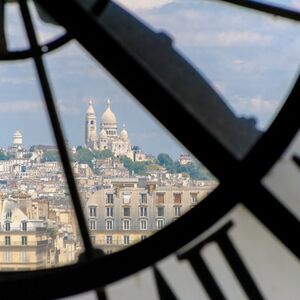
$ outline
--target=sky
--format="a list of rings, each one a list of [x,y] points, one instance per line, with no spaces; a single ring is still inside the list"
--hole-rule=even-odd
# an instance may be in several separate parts
[[[175,48],[211,83],[231,109],[239,116],[256,117],[257,127],[263,130],[267,128],[286,98],[299,72],[300,27],[296,23],[239,8],[216,1],[194,0],[118,0],[118,2],[155,31],[164,31],[173,39]],[[100,117],[105,109],[106,98],[111,99],[111,107],[117,117],[119,128],[125,123],[132,145],[138,145],[147,153],[155,155],[162,152],[167,152],[174,158],[187,151],[151,116],[143,109],[139,103],[74,41],[64,47],[47,55],[45,61],[64,130],[70,144],[75,146],[84,144],[84,131],[85,113],[89,100],[93,100],[99,128]],[[32,62],[28,60],[16,63],[8,62],[0,64],[0,147],[11,145],[12,135],[15,130],[22,131],[25,145],[42,144],[53,144],[52,135],[40,90],[35,78],[35,74]],[[7,10],[7,24],[8,42],[10,49],[21,49],[27,46],[16,4],[10,4]],[[65,31],[60,27],[42,23],[39,19],[33,7],[31,7],[40,42],[48,41]],[[300,1],[274,1],[273,2],[300,9]]]

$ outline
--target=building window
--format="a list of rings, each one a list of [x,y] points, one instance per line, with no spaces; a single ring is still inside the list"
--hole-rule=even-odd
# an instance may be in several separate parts
[[[5,231],[10,231],[11,229],[10,222],[5,222]]]
[[[7,246],[11,245],[11,237],[9,236],[5,236],[5,245]]]
[[[172,194],[174,195],[174,203],[179,204],[181,203],[181,193],[176,193]]]
[[[191,198],[191,202],[193,203],[197,203],[197,193],[192,193],[190,194]]]
[[[93,125],[94,123],[93,119],[92,121],[91,119],[90,124]]]
[[[129,245],[130,243],[130,237],[128,235],[124,235],[123,238],[123,244],[125,245]]]
[[[145,193],[141,193],[141,203],[146,204],[147,202],[147,194]]]
[[[174,206],[174,213],[175,217],[180,217],[181,215],[181,207],[179,206]]]
[[[106,249],[106,254],[112,254],[113,252],[113,250],[112,249],[108,249],[107,251]]]
[[[129,207],[125,207],[123,210],[123,213],[124,217],[130,217],[130,208]]]
[[[160,217],[164,217],[164,207],[157,207],[157,216]]]
[[[106,223],[106,229],[108,230],[112,230],[113,228],[113,220],[107,220]]]
[[[140,217],[147,217],[147,207],[140,207]]]
[[[123,220],[123,230],[130,230],[130,220]]]
[[[141,220],[140,223],[140,230],[147,230],[147,220]]]
[[[92,217],[96,217],[96,208],[94,205],[93,207],[89,207],[89,216]]]
[[[141,235],[141,241],[145,240],[147,237],[146,235]]]
[[[157,198],[157,203],[162,204],[164,203],[164,193],[158,193],[156,194]]]
[[[91,241],[94,245],[96,242],[96,237],[94,236],[90,236],[91,240]]]
[[[109,217],[113,217],[113,207],[107,207],[106,210],[106,216]]]
[[[123,193],[123,203],[125,204],[129,204],[131,200],[132,193],[127,191]]]
[[[21,230],[23,231],[27,231],[27,222],[26,221],[22,221],[21,224]]]
[[[113,243],[113,239],[111,235],[107,235],[106,238],[106,244],[112,244]]]
[[[112,204],[114,203],[114,195],[112,193],[108,193],[110,194],[107,194],[107,203]]]
[[[26,251],[22,251],[20,254],[20,261],[23,263],[28,262],[27,252]]]
[[[96,220],[89,220],[89,229],[92,230],[96,230]]]
[[[27,237],[28,236],[22,236],[21,239],[21,244],[23,245],[27,245],[28,244]]]
[[[11,252],[9,251],[5,251],[4,254],[4,262],[8,263],[11,262]]]
[[[157,229],[162,229],[164,226],[164,220],[163,219],[159,219],[158,221],[157,219]]]

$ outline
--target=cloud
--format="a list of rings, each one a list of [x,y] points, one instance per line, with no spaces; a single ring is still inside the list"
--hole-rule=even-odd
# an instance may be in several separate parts
[[[231,64],[232,67],[234,71],[241,72],[246,72],[249,74],[253,74],[253,72],[257,72],[263,67],[257,63],[257,61],[249,59],[245,60],[238,59],[234,59]]]
[[[175,1],[173,0],[117,0],[116,2],[124,6],[125,7],[134,11],[139,10],[150,10],[155,8],[159,8],[163,6],[171,3]]]
[[[300,0],[295,0],[291,2],[291,6],[294,8],[300,9]]]
[[[178,32],[176,35],[176,40],[181,46],[192,47],[199,47],[197,46],[206,47],[232,47],[267,46],[271,44],[272,40],[272,35],[265,34],[249,31],[224,31],[222,32],[201,32],[197,33],[193,32]]]
[[[44,110],[44,107],[41,101],[25,100],[18,100],[16,101],[0,101],[0,113],[16,113],[20,112],[29,113],[39,113]]]
[[[266,99],[260,96],[250,98],[238,97],[233,98],[230,102],[230,105],[236,113],[240,116],[253,117],[257,119],[259,128],[264,129],[272,119],[274,115],[280,107],[281,102],[279,100],[271,99]]]
[[[2,77],[4,78],[0,78],[0,84],[3,84],[20,85],[33,83],[35,80],[35,78],[31,77],[22,78],[10,77]]]
[[[224,83],[220,81],[215,81],[211,83],[213,84],[212,85],[215,90],[220,94],[221,94],[221,95],[225,93],[226,87]]]
[[[76,101],[72,102],[68,101],[68,102],[62,100],[58,100],[57,103],[57,108],[60,113],[64,115],[79,115],[81,112],[80,108],[77,106],[76,105]]]

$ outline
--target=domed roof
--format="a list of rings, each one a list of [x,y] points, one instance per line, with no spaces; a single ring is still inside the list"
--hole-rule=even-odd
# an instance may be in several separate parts
[[[128,133],[125,128],[125,124],[123,124],[123,128],[120,133],[120,139],[124,141],[128,140]]]
[[[86,114],[95,114],[95,112],[92,103],[93,105],[92,101],[89,101],[89,104]]]
[[[107,103],[107,107],[105,111],[102,115],[101,120],[103,124],[115,124],[117,123],[115,115],[111,110],[110,107],[110,101],[108,98]]]
[[[22,137],[22,135],[18,130],[14,133],[13,137]]]
[[[102,128],[99,134],[99,137],[102,138],[107,138],[107,134],[105,130],[103,129]]]

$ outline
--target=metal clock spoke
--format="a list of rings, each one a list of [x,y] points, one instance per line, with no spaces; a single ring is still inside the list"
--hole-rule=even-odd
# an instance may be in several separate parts
[[[40,55],[48,53],[62,46],[67,43],[72,39],[70,35],[66,33],[54,40],[42,45],[38,45],[34,52],[32,48],[31,49],[21,50],[12,51],[8,51],[1,53],[0,54],[0,61],[8,61],[12,60],[12,61],[28,59],[28,58],[32,58],[37,51]]]
[[[96,252],[94,250],[88,233],[88,229],[85,220],[81,206],[80,199],[71,167],[66,146],[64,140],[63,134],[60,125],[52,94],[41,54],[36,53],[34,56],[34,60],[36,69],[44,96],[45,102],[52,125],[62,162],[71,195],[81,234],[85,248],[85,254],[87,258],[93,258]],[[20,0],[19,3],[27,34],[30,44],[34,52],[38,48],[38,44],[26,0]]]
[[[156,34],[116,4],[107,0],[103,1],[55,0],[50,1],[35,0],[46,13],[58,23],[65,27],[68,33],[44,45],[39,45],[26,0],[18,0],[30,46],[28,50],[7,52],[4,25],[4,1],[0,0],[0,60],[12,60],[32,58],[34,62],[69,188],[85,249],[77,264],[54,269],[0,274],[1,297],[16,299],[21,296],[32,299],[48,299],[66,296],[96,288],[99,299],[105,299],[104,286],[152,265],[187,244],[209,229],[241,203],[283,243],[296,256],[300,258],[299,246],[295,237],[299,236],[300,228],[299,221],[287,208],[262,186],[261,179],[282,154],[300,127],[298,115],[299,107],[297,100],[300,93],[300,78],[296,83],[283,108],[269,129],[244,158],[244,155],[259,137],[260,133],[254,126],[235,116],[207,81],[174,50],[171,39],[163,34]],[[120,252],[105,256],[92,245],[82,208],[69,157],[43,58],[44,54],[55,49],[68,42],[72,37],[76,39],[149,111],[222,181],[217,189],[199,204],[176,221],[145,240]],[[220,243],[224,252],[228,251],[227,260],[232,264],[235,275],[244,274],[242,285],[247,294],[262,297],[238,252],[227,235]],[[300,13],[286,8],[255,1],[219,0],[296,21],[300,21]],[[176,298],[156,268],[155,274],[157,282],[161,282],[165,292],[171,298]],[[164,67],[162,59],[169,60],[171,67]],[[214,285],[212,279],[207,284],[208,293]],[[201,268],[199,278],[209,269]],[[178,126],[178,118],[183,119],[182,126]],[[190,134],[191,128],[199,140],[195,140],[195,135]],[[149,47],[151,51],[144,52],[145,47]],[[221,299],[222,291],[216,293]],[[19,284],[19,289],[15,288],[17,280]]]

